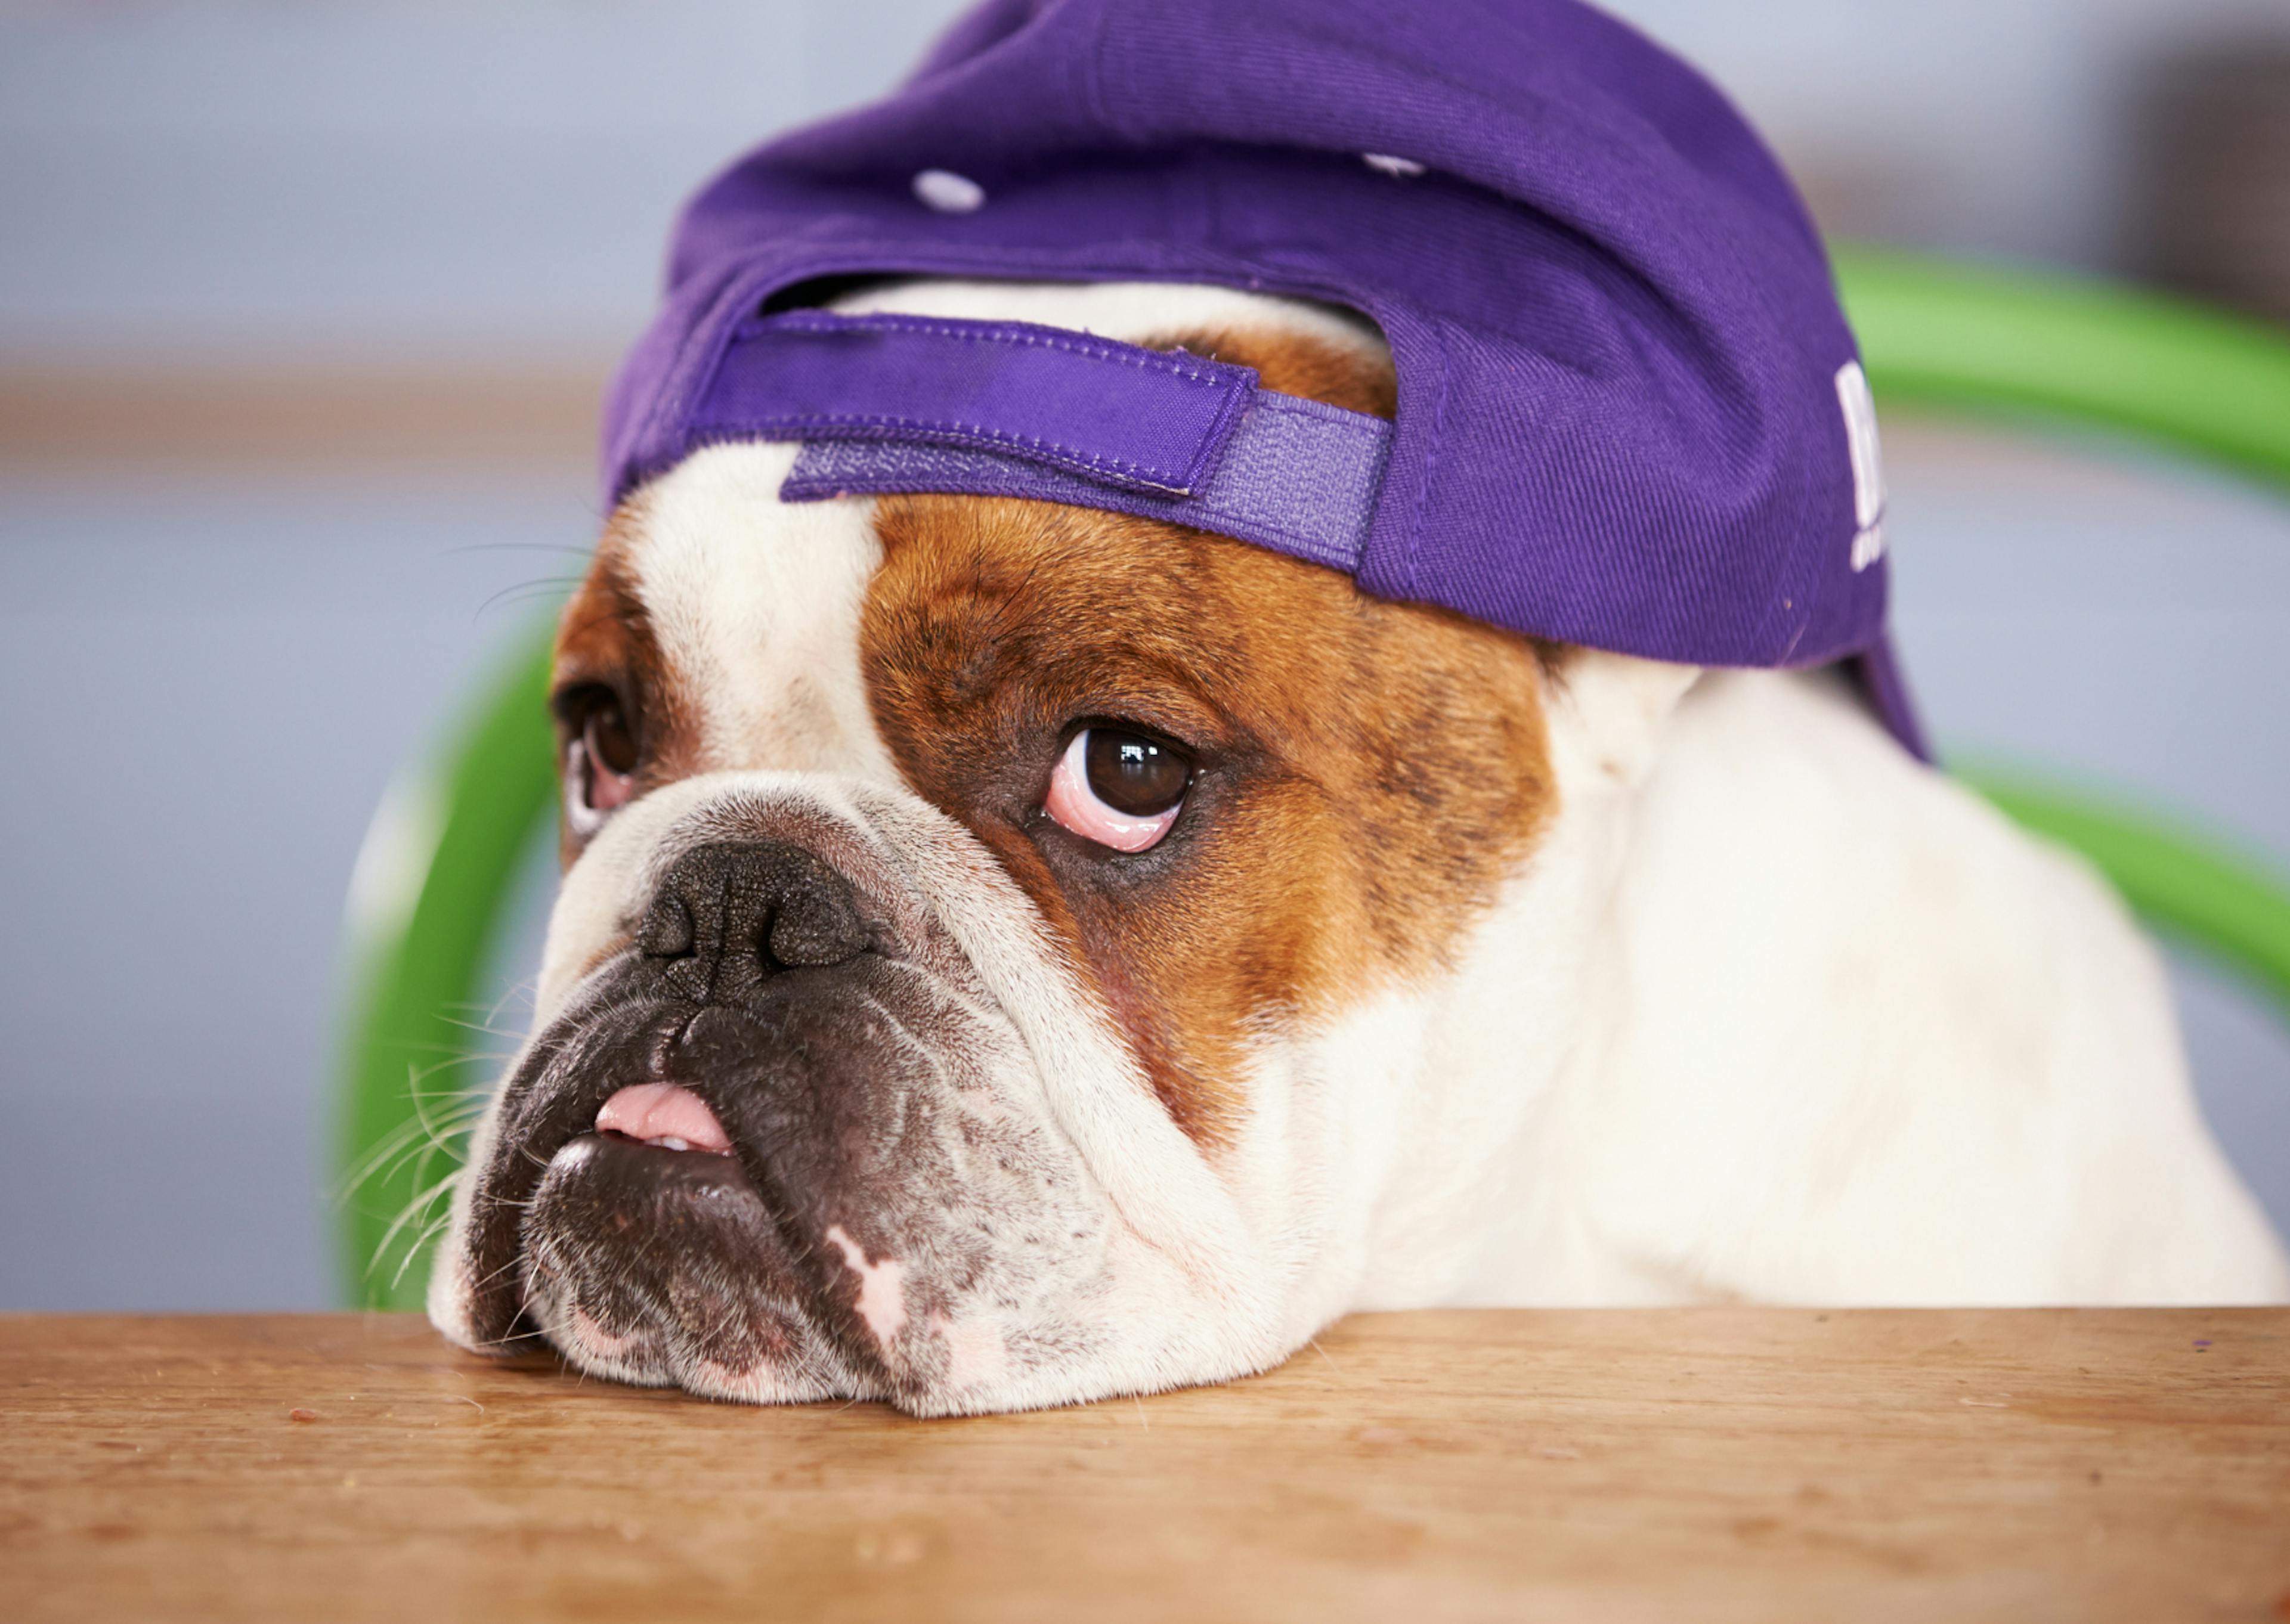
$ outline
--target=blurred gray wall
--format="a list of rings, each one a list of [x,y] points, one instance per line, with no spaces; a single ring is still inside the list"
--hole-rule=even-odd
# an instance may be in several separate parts
[[[0,7],[0,355],[12,349],[224,347],[596,349],[619,345],[643,318],[672,206],[705,175],[762,135],[885,89],[957,6],[949,0],[499,0],[484,6],[363,0],[305,8],[228,0],[120,0],[96,7],[55,2]],[[2214,38],[2290,30],[2290,0],[1629,0],[1615,8],[1709,69],[1782,149],[1831,228],[2097,266],[2121,257],[2134,100],[2157,60]]]
[[[597,522],[581,444],[489,462],[167,460],[126,437],[100,456],[60,462],[0,445],[0,678],[12,772],[0,813],[0,1307],[317,1307],[332,1296],[322,1152],[340,902],[365,821],[386,781],[587,548]],[[885,88],[953,7],[941,4],[518,3],[492,5],[36,4],[0,14],[0,378],[83,369],[114,379],[198,367],[596,373],[645,319],[670,211],[699,179],[759,134]],[[2278,504],[2122,452],[1888,421],[1902,631],[1910,668],[1944,742],[2041,762],[2144,790],[2290,861],[2290,714],[2280,700],[2290,630],[2290,517]],[[2120,255],[2126,100],[2147,59],[2217,31],[2289,22],[2283,7],[2218,0],[1926,0],[1922,4],[1639,0],[1625,10],[1716,71],[1790,154],[1833,224],[1943,246],[2108,265]],[[2235,990],[2189,971],[2180,980],[2205,1106],[2280,1221],[2290,1225],[2290,1043]],[[501,1045],[513,1036],[530,925],[502,971]]]

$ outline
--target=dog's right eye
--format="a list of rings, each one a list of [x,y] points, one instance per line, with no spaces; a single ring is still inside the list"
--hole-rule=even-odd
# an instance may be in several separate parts
[[[573,834],[584,837],[600,827],[605,816],[633,798],[640,756],[636,737],[618,694],[600,685],[587,684],[560,694],[556,706],[567,734],[564,768],[565,812]]]
[[[1140,730],[1100,724],[1083,729],[1071,739],[1053,772],[1045,808],[1051,819],[1072,832],[1118,852],[1137,852],[1157,845],[1176,820],[1193,777],[1194,764],[1189,755],[1170,741]]]

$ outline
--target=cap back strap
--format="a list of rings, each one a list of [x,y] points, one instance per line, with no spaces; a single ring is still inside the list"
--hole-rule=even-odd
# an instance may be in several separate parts
[[[685,422],[685,445],[751,438],[805,443],[781,495],[790,501],[896,492],[1015,496],[1127,513],[1214,532],[1349,572],[1360,562],[1389,453],[1392,426],[1386,420],[1260,388],[1253,369],[1031,324],[800,310],[753,318],[738,327]]]

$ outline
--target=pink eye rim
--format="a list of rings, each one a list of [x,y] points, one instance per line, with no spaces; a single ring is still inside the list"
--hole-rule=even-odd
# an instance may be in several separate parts
[[[637,771],[632,745],[627,740],[624,724],[613,723],[622,735],[616,746],[608,744],[599,734],[605,721],[605,712],[593,710],[587,719],[579,741],[586,769],[585,794],[589,805],[598,812],[609,812],[628,803],[634,796]],[[623,768],[612,764],[616,749],[629,764]]]
[[[605,683],[590,681],[568,684],[550,701],[564,739],[561,756],[562,807],[567,830],[576,840],[584,841],[595,834],[613,813],[641,793],[642,752],[618,688]]]
[[[567,828],[574,839],[585,842],[600,829],[613,812],[634,798],[633,779],[600,767],[592,758],[584,739],[576,736],[566,746],[563,775],[563,810]]]
[[[1078,729],[1060,754],[1043,804],[1047,815],[1067,831],[1092,843],[1127,855],[1141,852],[1158,844],[1175,823],[1187,799],[1189,788],[1166,808],[1149,814],[1127,813],[1109,804],[1091,786],[1088,757],[1091,735],[1105,729],[1125,734],[1137,731],[1108,724],[1093,724]]]

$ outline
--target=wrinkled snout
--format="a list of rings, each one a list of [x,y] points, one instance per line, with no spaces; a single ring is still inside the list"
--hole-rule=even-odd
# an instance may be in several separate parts
[[[849,822],[760,808],[730,819],[719,804],[696,830],[673,831],[632,875],[618,943],[528,1048],[504,1089],[456,1226],[466,1340],[488,1346],[537,1333],[599,1374],[751,1400],[867,1395],[930,1405],[948,1388],[1006,1371],[1013,1354],[995,1312],[1025,1298],[1029,1277],[1086,1271],[1100,1220],[1085,1207],[1071,1150],[1042,1120],[1029,1056],[996,1001],[894,859]]]

